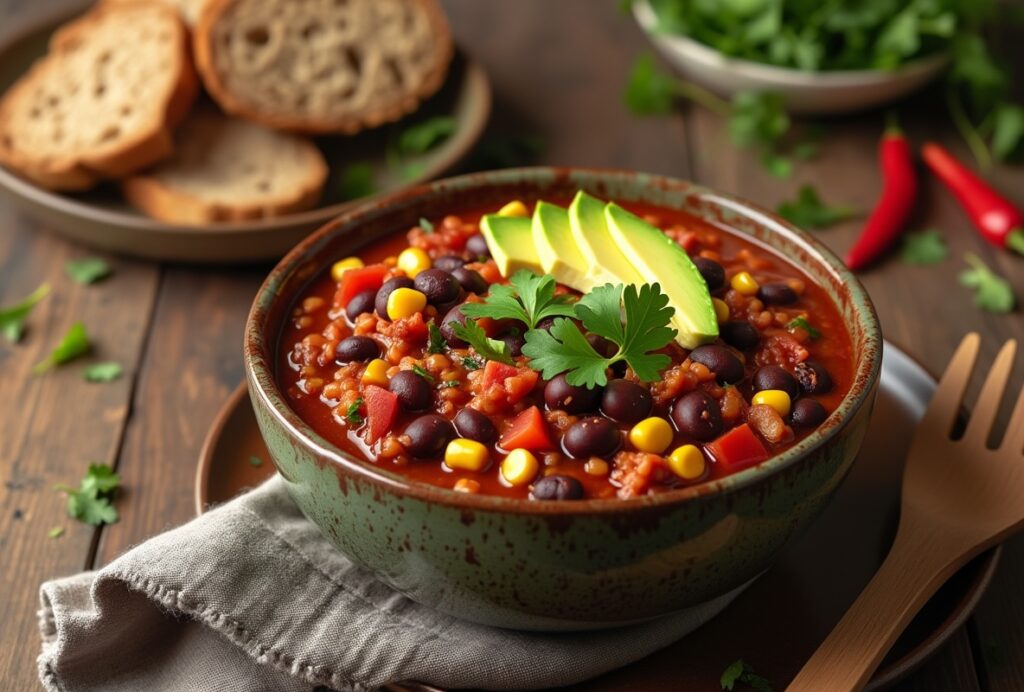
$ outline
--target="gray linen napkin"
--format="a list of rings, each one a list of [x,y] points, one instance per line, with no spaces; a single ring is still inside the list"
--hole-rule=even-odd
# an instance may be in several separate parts
[[[41,679],[48,689],[61,692],[106,691],[308,690],[317,684],[339,690],[370,690],[387,684],[415,680],[447,688],[523,689],[573,684],[635,661],[671,643],[707,621],[736,596],[739,590],[700,607],[649,623],[596,632],[556,634],[527,633],[480,626],[437,613],[390,590],[336,552],[290,500],[280,477],[274,477],[256,490],[132,549],[103,569],[45,583],[41,586],[43,650],[38,660]]]

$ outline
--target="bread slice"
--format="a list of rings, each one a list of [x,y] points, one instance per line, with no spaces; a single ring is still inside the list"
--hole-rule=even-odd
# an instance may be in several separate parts
[[[453,54],[450,28],[434,0],[210,0],[194,32],[194,56],[207,91],[228,112],[277,128],[310,133],[352,133],[397,119],[413,110],[441,87]]]
[[[148,1],[161,3],[173,8],[178,11],[181,18],[189,27],[195,26],[208,0],[148,0]],[[139,2],[143,0],[104,0],[109,3]]]
[[[174,11],[158,4],[126,3],[99,7],[59,29],[50,40],[49,52],[7,91],[0,103],[0,162],[45,187],[57,190],[80,190],[89,188],[101,179],[122,177],[167,157],[172,151],[172,128],[183,119],[198,93],[198,82],[189,56],[187,31]]]
[[[244,120],[225,116],[210,109],[199,108],[189,117],[176,134],[176,148],[174,156],[150,171],[125,179],[121,186],[127,200],[146,214],[167,222],[186,224],[199,224],[270,217],[310,208],[318,202],[328,173],[327,167],[319,150],[305,137],[273,130]]]

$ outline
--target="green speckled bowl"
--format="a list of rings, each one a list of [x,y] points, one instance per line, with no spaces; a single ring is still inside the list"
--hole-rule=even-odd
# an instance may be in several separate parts
[[[250,393],[262,435],[298,506],[344,554],[408,597],[456,616],[489,625],[536,630],[574,630],[613,626],[656,617],[708,602],[743,585],[765,570],[782,547],[824,507],[852,464],[866,430],[880,369],[881,341],[876,315],[864,289],[838,259],[812,238],[771,213],[734,198],[683,181],[630,172],[529,167],[476,174],[439,181],[360,206],[310,236],[277,265],[259,291],[245,329],[245,363]],[[347,455],[316,434],[289,407],[274,378],[279,334],[293,302],[312,278],[336,260],[383,236],[414,226],[418,219],[518,199],[570,197],[579,187],[601,197],[678,208],[728,226],[784,253],[827,289],[850,328],[857,365],[851,391],[820,429],[787,452],[726,478],[659,495],[628,500],[589,500],[569,503],[533,502],[457,492],[416,482]]]

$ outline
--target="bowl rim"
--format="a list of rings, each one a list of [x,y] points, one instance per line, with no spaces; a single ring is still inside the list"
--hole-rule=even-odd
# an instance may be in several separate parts
[[[878,318],[870,297],[853,273],[819,241],[769,210],[726,193],[721,193],[682,179],[621,169],[537,166],[473,173],[439,180],[399,191],[355,207],[311,234],[279,261],[258,290],[244,328],[244,367],[251,397],[267,411],[291,439],[350,474],[396,494],[461,509],[536,515],[573,515],[630,513],[729,494],[777,475],[834,439],[874,393],[881,368],[882,338]],[[462,492],[409,479],[347,454],[315,432],[288,404],[276,381],[277,333],[268,340],[262,331],[272,305],[282,300],[293,301],[298,291],[286,293],[279,291],[287,278],[308,265],[308,258],[332,237],[351,233],[367,221],[393,212],[396,207],[410,208],[425,199],[448,192],[464,196],[488,187],[541,184],[567,179],[584,186],[606,183],[638,183],[638,176],[643,185],[676,190],[701,199],[781,235],[807,255],[805,260],[785,256],[800,268],[806,263],[820,266],[848,291],[854,318],[843,325],[861,323],[865,345],[849,390],[830,417],[804,440],[761,463],[725,477],[666,492],[624,500],[619,498],[590,499],[571,502],[541,501]],[[325,269],[320,266],[301,280],[302,289]]]
[[[635,0],[632,5],[634,17],[641,28],[651,39],[676,52],[706,63],[715,63],[719,68],[731,70],[753,80],[772,83],[775,87],[806,87],[837,88],[861,86],[890,82],[909,75],[938,70],[950,62],[949,53],[939,52],[916,57],[890,70],[879,68],[868,68],[829,70],[804,70],[793,67],[785,67],[729,55],[685,34],[662,32],[657,29],[655,13],[648,0]]]

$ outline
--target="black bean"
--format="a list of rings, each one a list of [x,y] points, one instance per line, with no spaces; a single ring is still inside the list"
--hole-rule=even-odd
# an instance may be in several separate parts
[[[552,317],[545,317],[536,324],[536,329],[540,329],[545,331],[549,331],[553,325],[556,318]]]
[[[490,258],[490,251],[484,236],[478,233],[469,237],[466,243],[466,250],[473,260],[482,259]]]
[[[441,269],[431,268],[418,273],[414,280],[414,288],[425,295],[429,303],[435,306],[453,301],[458,297],[461,287],[459,283],[452,274]]]
[[[698,347],[689,353],[690,359],[704,365],[716,375],[716,379],[721,383],[731,384],[737,382],[744,377],[744,367],[742,361],[729,349],[723,346],[715,344],[711,344]]]
[[[611,419],[623,423],[630,424],[638,422],[648,416],[651,410],[653,402],[650,390],[645,386],[623,379],[613,379],[607,383],[601,399],[601,411]]]
[[[403,408],[408,411],[421,411],[429,408],[433,400],[433,390],[431,386],[423,377],[411,370],[403,370],[396,374],[390,379],[389,388],[391,392],[395,394]]]
[[[479,272],[465,267],[459,267],[451,271],[452,275],[465,291],[470,293],[479,294],[486,293],[489,287],[488,283]]]
[[[445,313],[439,328],[442,335],[450,346],[454,348],[463,348],[469,344],[456,336],[452,328],[451,323],[455,322],[464,325],[467,318],[462,313],[461,304],[453,307]]]
[[[709,291],[714,291],[725,285],[725,272],[723,267],[718,263],[712,260],[701,257],[694,257],[693,261],[701,275],[704,279],[708,286]]]
[[[522,355],[522,349],[525,344],[525,339],[522,333],[518,330],[514,331],[508,332],[497,337],[507,345],[510,354],[514,357]]]
[[[766,365],[757,370],[753,378],[753,388],[755,392],[766,390],[778,390],[785,391],[793,400],[800,394],[800,387],[795,377],[779,365]]]
[[[384,319],[388,319],[387,307],[388,298],[393,291],[399,288],[413,288],[414,284],[413,280],[406,277],[395,277],[385,282],[377,292],[375,298],[375,310],[378,316]]]
[[[412,421],[405,429],[403,435],[408,437],[408,441],[403,443],[410,455],[419,458],[428,458],[441,457],[447,445],[455,436],[455,430],[451,423],[441,415],[435,414],[427,414],[419,417]]]
[[[584,498],[584,488],[578,480],[570,476],[560,475],[550,475],[542,478],[533,485],[530,498],[534,500],[577,500]]]
[[[764,283],[760,288],[758,294],[759,298],[767,305],[789,305],[798,301],[798,295],[788,284],[781,282]]]
[[[598,354],[606,358],[611,358],[617,353],[618,348],[613,342],[602,336],[594,333],[589,333],[585,338]]]
[[[344,338],[338,343],[335,353],[336,360],[343,363],[360,362],[365,362],[379,357],[381,350],[380,346],[372,337],[355,335]]]
[[[720,408],[717,401],[705,392],[697,390],[687,393],[678,399],[673,405],[671,415],[676,427],[681,433],[698,441],[708,441],[713,439],[721,433],[723,426]]]
[[[821,424],[829,416],[824,406],[814,399],[804,398],[794,402],[791,414],[791,422],[794,427],[805,428],[815,427]]]
[[[433,262],[433,267],[449,272],[453,272],[457,269],[461,268],[466,262],[464,259],[456,255],[450,254],[436,258]]]
[[[832,389],[833,384],[832,379],[826,368],[820,364],[814,361],[806,361],[797,365],[795,369],[796,378],[804,392],[811,394],[821,394],[826,393]]]
[[[466,406],[460,410],[453,421],[458,434],[462,437],[480,442],[488,445],[497,438],[497,429],[489,417],[477,410]]]
[[[621,433],[613,423],[605,418],[594,416],[579,420],[568,428],[563,435],[562,444],[566,452],[576,459],[585,459],[593,456],[602,457],[609,456],[618,449],[621,443]]]
[[[741,351],[745,351],[757,346],[760,341],[760,335],[757,329],[747,321],[743,320],[730,320],[720,325],[719,331],[722,339],[728,344]]]
[[[601,388],[590,388],[568,384],[565,374],[559,374],[545,385],[544,396],[547,407],[551,410],[561,409],[571,414],[578,414],[593,411],[597,406],[601,393]]]
[[[346,306],[346,315],[349,321],[354,323],[358,316],[364,313],[372,313],[375,308],[376,291],[370,289],[355,295]]]

